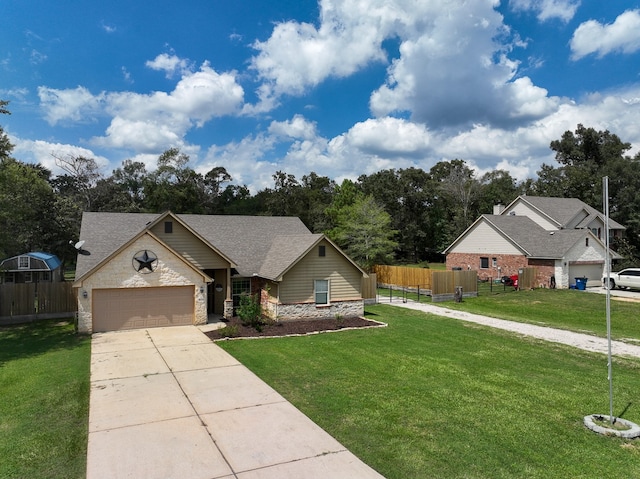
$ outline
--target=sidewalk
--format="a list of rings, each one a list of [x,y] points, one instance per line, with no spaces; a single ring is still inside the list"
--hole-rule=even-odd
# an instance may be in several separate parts
[[[608,343],[607,339],[586,334],[578,333],[564,330],[493,318],[434,305],[430,303],[417,303],[411,302],[403,303],[400,297],[398,301],[389,303],[391,306],[402,307],[422,311],[433,314],[476,323],[495,328],[506,330],[552,342],[560,343],[589,351],[608,354]],[[612,340],[612,355],[640,358],[640,346]]]
[[[218,478],[269,479],[384,478],[360,460],[245,367],[215,344],[195,326],[184,326],[94,334],[92,341],[90,410],[87,467],[87,479],[143,478],[148,479],[214,479]]]

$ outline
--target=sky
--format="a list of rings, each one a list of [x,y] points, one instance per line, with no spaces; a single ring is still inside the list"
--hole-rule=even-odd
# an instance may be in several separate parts
[[[21,161],[39,163],[60,175],[55,158],[94,157],[107,177],[127,159],[143,162],[152,172],[161,153],[175,146],[190,157],[190,167],[203,174],[220,165],[230,173],[233,184],[247,185],[253,193],[274,185],[272,175],[280,170],[300,178],[312,172],[340,181],[387,169],[417,167],[427,171],[438,162],[461,158],[480,175],[501,168],[518,180],[535,177],[542,163],[556,165],[549,143],[579,125],[612,132],[632,145],[630,156],[640,152],[640,0],[271,0],[194,0],[145,2],[133,0],[0,0],[0,99],[8,100],[11,115],[0,115],[0,123],[15,146],[13,156]]]

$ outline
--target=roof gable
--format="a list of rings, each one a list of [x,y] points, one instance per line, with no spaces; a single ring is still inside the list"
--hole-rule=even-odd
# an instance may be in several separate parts
[[[587,228],[591,222],[599,217],[604,224],[604,215],[600,212],[577,198],[570,198],[527,196],[522,195],[518,197],[505,208],[500,215],[509,215],[520,206],[524,205],[535,214],[537,214],[545,220],[553,224],[558,229],[579,228]],[[610,229],[625,229],[622,225],[610,219],[609,222]]]
[[[550,231],[546,230],[534,221],[525,216],[509,215],[482,215],[472,226],[482,222],[491,226],[498,234],[507,239],[527,257],[541,259],[562,259],[572,247],[587,236],[597,242],[602,243],[588,230],[577,230],[573,229]],[[455,247],[465,235],[469,234],[471,227],[444,252],[446,253]]]

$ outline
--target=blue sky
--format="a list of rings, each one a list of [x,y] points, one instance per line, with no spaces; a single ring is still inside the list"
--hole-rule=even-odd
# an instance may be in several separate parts
[[[39,162],[59,174],[54,157],[94,156],[107,176],[126,159],[142,161],[152,170],[160,153],[175,146],[191,157],[191,166],[204,174],[215,166],[224,166],[237,184],[247,184],[254,193],[273,184],[271,175],[280,169],[299,178],[313,171],[339,181],[388,168],[418,167],[428,170],[440,160],[463,159],[480,174],[500,168],[520,179],[534,177],[541,164],[555,162],[548,143],[580,124],[602,130],[607,129],[633,145],[632,155],[640,150],[640,1],[611,0],[470,0],[275,0],[271,2],[203,0],[166,1],[2,0],[0,39],[0,99],[10,100],[11,116],[1,116],[0,121],[15,145],[14,156],[22,161]]]

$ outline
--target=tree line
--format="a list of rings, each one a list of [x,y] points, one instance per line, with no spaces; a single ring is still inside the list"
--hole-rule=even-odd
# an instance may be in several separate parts
[[[69,243],[78,239],[82,211],[123,212],[161,212],[169,210],[179,214],[259,215],[298,216],[312,232],[326,234],[365,268],[377,263],[418,263],[442,260],[441,252],[481,214],[491,213],[495,204],[508,204],[520,194],[577,198],[602,211],[602,176],[609,176],[611,218],[627,227],[626,238],[614,246],[628,264],[638,263],[640,244],[640,155],[628,156],[631,144],[622,142],[615,134],[578,125],[574,132],[568,131],[549,145],[555,153],[556,165],[543,164],[536,178],[518,182],[507,171],[495,170],[478,177],[464,160],[441,161],[427,171],[417,168],[389,169],[338,183],[328,177],[311,172],[301,178],[278,170],[273,176],[273,186],[251,194],[246,185],[238,185],[223,166],[214,167],[204,175],[190,167],[189,157],[174,147],[158,156],[156,168],[150,172],[142,162],[126,160],[109,175],[103,175],[93,158],[66,156],[54,157],[63,173],[56,176],[42,165],[23,162],[12,156],[13,146],[0,126],[0,258],[38,250],[54,253],[69,266],[75,261],[76,250]],[[0,100],[0,113],[8,114],[7,102]]]

